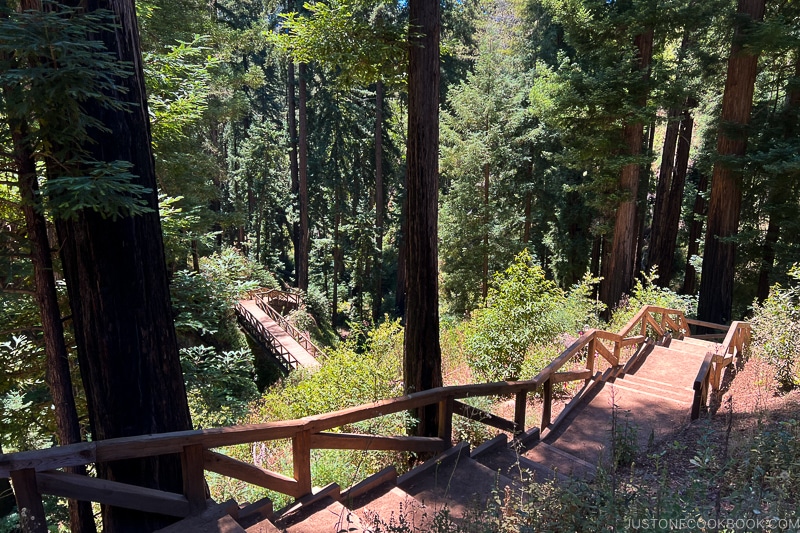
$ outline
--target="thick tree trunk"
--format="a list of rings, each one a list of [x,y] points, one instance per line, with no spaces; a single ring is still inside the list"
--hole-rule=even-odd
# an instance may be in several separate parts
[[[775,257],[775,249],[780,233],[780,227],[777,220],[778,216],[774,212],[769,215],[769,221],[767,230],[762,248],[762,261],[759,273],[757,292],[757,298],[760,303],[763,303],[769,295],[770,283],[770,277],[774,263]]]
[[[630,291],[633,282],[637,243],[636,206],[638,192],[640,167],[638,163],[631,163],[622,168],[619,184],[619,188],[625,195],[625,199],[620,203],[616,213],[609,267],[603,270],[608,274],[601,283],[601,299],[611,310],[617,305],[622,295]],[[652,56],[653,34],[652,29],[636,36],[635,41],[639,58],[638,68],[644,77],[648,76],[650,61]],[[625,140],[626,154],[637,157],[642,151],[643,123],[633,123],[625,125],[623,135]],[[639,95],[639,105],[646,105],[647,93]]]
[[[675,129],[671,133],[668,129],[667,135],[674,135],[674,139],[670,139],[671,147],[665,142],[653,220],[651,236],[650,267],[656,266],[659,276],[657,284],[663,287],[668,287],[672,275],[683,195],[688,167],[693,127],[692,109],[697,103],[689,97],[682,111],[680,123],[674,122],[668,126]],[[666,161],[673,158],[667,153],[674,153],[676,143],[677,147],[674,158],[674,163]]]
[[[482,300],[485,304],[488,295],[489,273],[489,225],[490,221],[489,204],[490,170],[489,164],[485,162],[483,171],[484,175],[484,186],[483,209],[484,215],[483,226],[483,248],[482,275],[481,292]]]
[[[373,288],[372,317],[373,323],[377,323],[380,319],[382,304],[382,265],[383,243],[384,194],[383,171],[383,155],[382,140],[383,130],[382,126],[383,118],[383,83],[379,80],[376,85],[375,103],[376,107],[375,118],[375,217],[375,252],[373,268]]]
[[[704,196],[707,190],[708,184],[708,175],[702,174],[699,180],[693,210],[692,220],[689,229],[687,256],[687,260],[683,285],[681,292],[684,294],[693,295],[697,293],[697,273],[694,267],[691,263],[691,258],[699,253],[699,243],[702,233],[704,222],[704,218],[707,213],[707,202]]]
[[[782,206],[786,200],[784,191],[775,185],[773,185],[767,204],[771,208],[768,225],[762,248],[762,256],[757,293],[758,302],[763,302],[769,295],[770,281],[776,255],[775,247],[780,236],[783,211]],[[795,134],[798,113],[800,113],[800,65],[800,49],[796,53],[794,78],[789,86],[786,106],[782,113],[784,128],[783,137],[790,140]]]
[[[523,235],[522,241],[524,245],[529,246],[531,239],[532,215],[532,203],[533,195],[532,191],[527,191],[525,195],[523,211]]]
[[[191,425],[172,316],[156,192],[156,185],[137,24],[133,2],[129,0],[106,0],[90,3],[90,9],[108,9],[117,16],[117,26],[96,36],[119,60],[130,63],[134,75],[117,81],[128,90],[109,95],[132,105],[125,110],[110,109],[92,101],[86,103],[85,111],[109,131],[89,131],[95,142],[84,147],[98,161],[131,161],[132,182],[152,191],[144,197],[152,211],[146,214],[108,219],[91,210],[78,211],[73,218],[57,220],[65,276],[69,292],[77,347],[94,440],[190,429]],[[180,493],[183,489],[180,460],[174,456],[149,459],[120,461],[97,464],[98,476],[108,479]],[[168,518],[112,507],[103,507],[104,530],[109,533],[150,531],[173,521]]]
[[[24,140],[29,133],[25,121],[10,121],[21,202],[31,249],[31,260],[33,265],[36,291],[36,300],[40,311],[44,333],[46,362],[46,379],[53,403],[58,441],[61,446],[81,442],[80,427],[73,390],[67,348],[58,300],[46,222],[43,215],[36,209],[40,203],[35,162],[33,152]],[[75,533],[88,533],[96,531],[91,503],[69,499],[70,530]],[[65,468],[68,473],[87,475],[85,466]]]
[[[308,135],[306,106],[307,102],[307,67],[302,62],[299,66],[299,97],[298,101],[299,115],[299,137],[298,141],[299,151],[298,171],[300,232],[299,241],[299,261],[297,267],[297,286],[304,291],[308,291],[309,261],[309,213],[308,184]]]
[[[299,177],[298,148],[298,138],[296,114],[295,93],[295,64],[290,60],[288,65],[287,80],[287,123],[290,147],[290,165],[291,187],[292,200],[297,201],[298,215],[300,211],[299,200],[299,192],[300,188]],[[300,224],[299,219],[292,223],[291,233],[294,251],[295,281],[298,282],[299,278],[300,252]]]
[[[717,152],[720,157],[715,163],[711,180],[711,190],[698,311],[700,320],[724,324],[731,320],[733,298],[736,245],[729,239],[735,236],[738,230],[742,196],[739,171],[732,165],[732,159],[739,158],[745,155],[747,139],[745,129],[750,119],[758,59],[751,49],[744,47],[743,33],[755,21],[761,21],[765,10],[765,0],[739,0],[737,26],[729,62],[721,115],[721,125],[718,135]]]
[[[430,0],[409,0],[409,45],[407,172],[407,189],[408,211],[405,221],[405,244],[407,252],[407,299],[404,356],[404,375],[406,392],[410,393],[437,387],[442,384],[438,302],[438,211],[438,151],[439,139],[438,116],[440,68],[439,63],[440,9],[439,2]],[[438,436],[438,413],[435,405],[416,410],[416,435]]]

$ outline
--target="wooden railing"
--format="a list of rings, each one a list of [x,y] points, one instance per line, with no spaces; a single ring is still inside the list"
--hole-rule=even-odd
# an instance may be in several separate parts
[[[707,404],[709,390],[714,394],[719,393],[722,383],[722,375],[725,367],[733,363],[741,362],[743,352],[750,342],[751,334],[750,323],[737,321],[726,327],[727,333],[717,352],[708,352],[703,364],[699,370],[693,386],[694,392],[694,398],[691,415],[693,420],[699,418],[701,407]],[[701,321],[698,325],[708,328],[720,329],[721,326]]]
[[[235,308],[239,322],[250,334],[255,339],[264,345],[263,348],[273,355],[276,362],[287,372],[297,368],[300,364],[293,354],[281,344],[263,324],[251,313],[239,303],[236,303]]]
[[[300,300],[298,295],[275,290],[271,290],[264,293],[258,293],[254,295],[254,300],[259,307],[288,333],[311,355],[315,358],[325,358],[324,352],[312,342],[309,336],[299,330],[270,304],[274,301],[288,302],[293,305],[299,305]]]
[[[551,424],[553,384],[584,380],[584,390],[603,377],[596,367],[595,359],[599,358],[609,365],[606,374],[622,371],[626,348],[644,349],[648,330],[662,337],[667,330],[689,330],[681,311],[645,306],[618,334],[595,329],[585,332],[532,380],[441,387],[404,396],[294,420],[104,440],[0,456],[0,476],[12,479],[20,508],[29,508],[28,516],[43,516],[41,493],[181,517],[196,513],[206,507],[203,477],[205,470],[298,498],[311,493],[311,449],[392,450],[396,451],[437,452],[451,447],[453,414],[464,416],[515,434],[526,432],[526,414],[529,394],[538,391],[543,395],[541,425],[528,432],[533,436]],[[185,481],[183,495],[57,471],[63,467],[180,453]],[[436,404],[439,414],[438,437],[364,435],[330,431],[358,422]],[[293,476],[287,476],[220,454],[215,448],[278,439],[292,439]],[[499,395],[515,397],[514,420],[509,420],[476,409],[459,401],[467,398]],[[44,521],[27,525],[26,530],[38,533],[47,531]],[[561,371],[568,363],[577,361],[584,369]],[[731,345],[736,346],[742,335],[732,332]]]

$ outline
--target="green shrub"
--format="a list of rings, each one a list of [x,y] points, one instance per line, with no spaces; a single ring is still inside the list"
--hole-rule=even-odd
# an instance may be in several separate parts
[[[751,354],[765,360],[775,368],[775,377],[785,390],[800,384],[800,368],[796,359],[800,353],[800,284],[796,284],[784,289],[777,284],[773,287],[768,298],[762,304],[754,303],[753,308],[753,315],[750,322],[753,330],[752,335]],[[800,282],[800,267],[796,266],[790,270],[789,275]]]
[[[587,277],[568,293],[559,288],[555,282],[546,278],[544,270],[537,265],[532,264],[532,259],[527,250],[519,254],[508,270],[495,276],[484,307],[477,309],[466,327],[465,344],[468,361],[478,376],[489,381],[518,378],[528,349],[535,344],[544,345],[550,343],[563,333],[575,333],[589,323],[596,322],[597,303],[590,298],[591,286],[598,281]]]
[[[655,269],[648,274],[643,274],[644,281],[637,279],[631,295],[624,297],[619,306],[612,311],[612,318],[608,326],[609,331],[619,331],[645,304],[664,308],[680,310],[687,316],[695,316],[697,308],[697,297],[689,295],[680,295],[666,288],[660,287],[653,282],[658,278]]]
[[[263,396],[256,410],[258,421],[264,421],[299,418],[305,416],[328,412],[402,394],[402,353],[403,331],[398,321],[385,323],[368,333],[363,352],[358,350],[355,340],[349,340],[330,350],[319,369],[312,371],[294,371],[286,379],[270,388]],[[380,424],[382,418],[372,422]]]
[[[251,354],[245,350],[220,352],[209,346],[198,346],[181,350],[181,362],[194,428],[201,428],[234,424],[246,414],[250,402],[257,398],[258,392],[254,380],[254,371]]]

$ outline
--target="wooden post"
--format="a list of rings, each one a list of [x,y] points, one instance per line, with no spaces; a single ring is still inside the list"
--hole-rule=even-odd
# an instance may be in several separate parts
[[[37,486],[35,469],[30,468],[11,471],[11,478],[14,492],[20,516],[20,524],[21,528],[24,533],[48,533],[42,500]]]
[[[299,487],[304,495],[312,493],[311,472],[311,439],[309,431],[303,431],[296,434],[293,438],[293,452],[294,474],[295,479],[298,483]]]
[[[207,507],[206,486],[204,475],[204,448],[202,444],[195,444],[193,445],[185,446],[181,455],[183,479],[183,491],[189,502],[190,510],[191,515],[202,513]]]
[[[439,425],[438,436],[448,444],[448,446],[452,446],[452,420],[454,408],[454,399],[452,396],[448,396],[439,402],[438,407],[438,421]]]
[[[527,391],[521,391],[516,394],[515,403],[515,415],[514,419],[515,425],[515,436],[525,432],[526,425]]]
[[[615,341],[614,346],[614,357],[616,361],[616,365],[618,366],[622,363],[620,363],[621,353],[621,343],[617,341]]]
[[[649,315],[649,311],[647,311],[642,315],[641,322],[641,328],[640,335],[642,336],[646,336],[647,330],[647,318]]]
[[[553,385],[551,379],[548,379],[543,385],[543,408],[541,424],[541,430],[543,430],[549,426],[551,421],[552,407],[552,399]]]

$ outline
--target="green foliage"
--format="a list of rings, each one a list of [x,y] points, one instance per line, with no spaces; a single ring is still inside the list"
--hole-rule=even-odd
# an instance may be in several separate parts
[[[611,331],[619,331],[643,306],[648,305],[683,311],[686,316],[695,316],[697,307],[697,297],[689,295],[680,295],[667,288],[660,287],[653,282],[657,276],[655,269],[648,274],[642,273],[643,280],[637,279],[631,295],[624,298],[616,309],[612,310],[612,318],[608,326]]]
[[[775,377],[782,387],[789,389],[800,384],[800,364],[797,357],[800,352],[800,282],[800,267],[795,266],[788,273],[795,283],[785,288],[775,285],[771,290],[768,298],[762,303],[753,303],[753,315],[751,319],[752,333],[751,353],[756,357],[764,359],[775,369]]]
[[[596,280],[587,277],[569,293],[562,290],[552,281],[547,279],[541,267],[532,264],[531,255],[526,251],[522,251],[506,271],[496,275],[486,305],[475,312],[466,329],[465,344],[468,359],[473,370],[483,379],[491,381],[519,377],[526,351],[534,344],[547,344],[564,332],[575,333],[583,328],[585,324],[595,321],[599,305],[588,297]]]
[[[234,424],[246,414],[250,402],[259,395],[254,380],[254,371],[251,352],[244,350],[228,351],[222,352],[208,346],[197,346],[180,350],[181,362],[193,423],[196,429]]]
[[[49,211],[57,218],[68,219],[76,217],[80,211],[87,209],[95,211],[103,217],[113,219],[153,212],[146,199],[151,190],[131,182],[137,177],[129,172],[132,165],[128,162],[116,161],[111,163],[91,161],[83,164],[88,175],[80,176],[63,176],[45,181],[41,188],[41,192],[47,200],[46,205]]]
[[[284,381],[272,387],[262,398],[256,411],[258,420],[271,420],[292,419],[336,410],[402,394],[402,347],[403,331],[398,321],[385,323],[368,333],[363,351],[358,350],[354,340],[348,340],[329,351],[321,367],[313,372],[295,371]],[[402,417],[393,415],[386,420],[378,419],[359,425],[362,431],[368,429],[369,424],[376,424],[380,428],[398,431],[404,427]]]
[[[201,272],[182,270],[178,271],[173,275],[170,288],[175,316],[175,324],[181,345],[186,347],[201,344],[211,344],[217,348],[228,349],[240,347],[242,340],[237,328],[233,307],[234,303],[249,291],[260,288],[275,288],[278,284],[263,267],[250,261],[231,248],[224,249],[200,260]]]
[[[270,34],[270,38],[291,54],[294,61],[304,63],[316,62],[329,71],[337,72],[336,82],[346,87],[351,87],[358,84],[365,85],[379,81],[395,84],[402,84],[405,76],[407,27],[398,19],[397,4],[384,0],[334,0],[327,3],[323,2],[305,3],[305,13],[292,12],[282,15],[284,34]]]

